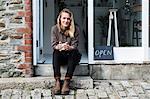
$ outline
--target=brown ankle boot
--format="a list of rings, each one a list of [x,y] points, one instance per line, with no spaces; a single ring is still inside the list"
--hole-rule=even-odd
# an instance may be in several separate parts
[[[53,94],[56,95],[60,94],[61,92],[61,85],[60,78],[55,78],[56,82],[55,80],[55,85],[53,89]]]
[[[69,88],[70,80],[71,79],[66,79],[65,78],[64,83],[62,87],[61,94],[64,95],[68,95],[70,91],[70,86]]]

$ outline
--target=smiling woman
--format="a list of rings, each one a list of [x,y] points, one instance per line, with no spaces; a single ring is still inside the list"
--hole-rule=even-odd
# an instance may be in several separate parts
[[[54,73],[54,77],[56,81],[55,85],[53,89],[53,93],[56,94],[69,94],[69,85],[71,78],[72,80],[73,73],[77,64],[78,64],[81,58],[81,54],[79,52],[77,46],[78,48],[79,38],[79,28],[77,26],[75,27],[73,16],[72,12],[68,9],[63,9],[59,14],[58,18],[57,19],[57,24],[52,27],[51,32],[51,44],[54,51],[53,52],[53,63],[52,61]],[[67,71],[65,77],[64,83],[61,90],[61,85],[60,81],[61,77],[60,66],[65,64],[66,66],[67,64]]]

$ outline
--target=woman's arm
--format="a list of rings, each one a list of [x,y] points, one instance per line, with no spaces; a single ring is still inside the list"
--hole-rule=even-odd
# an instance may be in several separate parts
[[[51,45],[53,49],[58,49],[57,44],[58,46],[58,38],[56,32],[56,26],[53,26],[51,29]]]
[[[59,36],[61,36],[57,34],[60,34],[58,32],[60,31],[58,31],[56,26],[53,26],[51,29],[51,44],[54,50],[55,49],[60,51],[65,50],[64,48],[64,44],[60,41],[59,40]]]

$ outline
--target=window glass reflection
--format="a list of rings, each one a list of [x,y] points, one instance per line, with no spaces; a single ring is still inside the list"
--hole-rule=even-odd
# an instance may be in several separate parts
[[[142,25],[142,17],[141,19],[142,13],[141,0],[94,0],[94,45],[97,46],[107,45],[108,46],[119,46],[123,47],[136,46],[141,46],[142,44]],[[116,12],[116,17],[115,15]]]

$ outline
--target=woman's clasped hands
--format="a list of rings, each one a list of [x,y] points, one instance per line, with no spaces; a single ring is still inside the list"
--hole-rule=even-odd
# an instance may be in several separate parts
[[[69,45],[68,42],[62,43],[63,42],[58,42],[60,43],[56,46],[56,50],[57,49],[60,51],[67,51],[71,49],[73,47]]]

